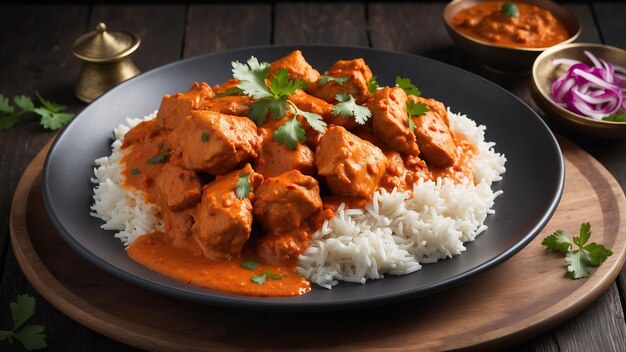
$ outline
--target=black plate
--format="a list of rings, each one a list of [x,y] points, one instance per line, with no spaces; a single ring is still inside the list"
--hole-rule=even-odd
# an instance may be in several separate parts
[[[562,155],[554,136],[540,118],[524,103],[500,87],[475,75],[454,67],[422,57],[363,48],[300,45],[245,48],[197,57],[173,63],[143,74],[120,85],[84,109],[56,140],[47,157],[43,173],[43,187],[45,204],[54,224],[66,241],[86,259],[112,274],[144,287],[180,298],[245,308],[298,310],[337,309],[388,302],[433,292],[451,286],[496,266],[526,246],[546,224],[555,210],[562,193],[564,176]],[[190,286],[151,271],[129,259],[119,240],[113,237],[113,232],[99,229],[102,221],[89,215],[93,191],[91,181],[95,158],[110,154],[111,131],[127,117],[142,117],[157,109],[164,94],[187,90],[194,81],[205,81],[212,85],[223,82],[231,76],[231,60],[243,62],[253,55],[261,61],[272,61],[300,47],[309,63],[322,72],[337,60],[363,57],[371,68],[381,85],[392,85],[397,75],[411,78],[426,96],[442,101],[455,112],[463,112],[479,123],[487,126],[486,140],[496,142],[495,150],[507,156],[507,170],[502,181],[494,186],[505,191],[495,202],[496,213],[485,221],[490,228],[472,243],[468,243],[466,252],[455,258],[424,266],[421,271],[401,277],[388,276],[384,279],[369,281],[366,285],[343,283],[331,290],[314,287],[310,293],[297,297],[260,298],[228,294]]]

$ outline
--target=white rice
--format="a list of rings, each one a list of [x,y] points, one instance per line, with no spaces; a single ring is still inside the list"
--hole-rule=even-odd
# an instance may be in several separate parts
[[[95,177],[90,180],[97,185],[94,188],[94,204],[91,208],[91,215],[105,221],[101,228],[107,230],[117,230],[115,237],[120,239],[125,246],[130,245],[137,237],[150,232],[163,230],[159,207],[153,204],[146,203],[141,192],[122,187],[124,179],[119,161],[123,155],[120,149],[125,134],[133,127],[145,120],[151,119],[156,116],[156,112],[141,119],[137,118],[126,118],[126,125],[122,124],[113,130],[115,141],[111,144],[112,154],[95,160],[96,166],[94,173]]]
[[[342,203],[334,218],[324,222],[322,228],[315,233],[309,247],[300,257],[298,272],[311,281],[328,289],[337,284],[339,280],[364,283],[369,279],[381,279],[385,274],[402,275],[412,273],[422,268],[421,263],[431,263],[460,254],[465,251],[464,242],[472,241],[487,228],[484,224],[486,216],[493,213],[492,207],[495,199],[501,192],[492,192],[491,184],[500,180],[505,169],[506,158],[493,150],[494,143],[487,143],[484,139],[485,127],[477,125],[464,115],[449,112],[451,129],[468,137],[477,147],[478,152],[473,164],[475,187],[444,181],[420,181],[414,185],[412,198],[409,191],[403,192],[381,190],[375,193],[371,202],[362,209],[346,209]],[[154,118],[154,113],[142,119],[127,119],[127,124],[118,126],[114,131],[115,140],[112,144],[112,155],[96,159],[94,196],[93,215],[105,221],[103,229],[117,231],[115,235],[126,247],[143,234],[163,229],[159,207],[145,202],[140,191],[126,189],[121,186],[124,179],[119,161],[123,154],[120,150],[124,136],[128,130],[142,121]]]
[[[502,191],[495,192],[491,190],[492,183],[501,180],[501,176],[505,171],[506,158],[493,150],[494,143],[487,143],[484,139],[485,126],[476,126],[475,122],[463,115],[454,114],[448,111],[452,130],[469,138],[477,147],[478,152],[473,164],[475,186],[455,184],[446,180],[420,181],[414,185],[412,198],[410,191],[398,192],[377,191],[364,209],[347,209],[341,204],[334,218],[325,221],[321,229],[315,233],[309,247],[299,258],[298,272],[314,283],[329,289],[341,280],[363,284],[369,279],[381,279],[385,274],[398,275],[408,274],[421,269],[421,263],[431,263],[460,254],[465,251],[464,242],[472,241],[488,227],[483,224],[486,216],[493,213],[492,207],[495,199]]]

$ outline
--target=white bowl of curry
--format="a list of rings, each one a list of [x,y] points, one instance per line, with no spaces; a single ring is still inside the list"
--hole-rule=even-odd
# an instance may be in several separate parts
[[[580,34],[580,23],[574,14],[568,9],[551,1],[531,0],[505,1],[483,0],[454,0],[447,5],[443,15],[445,26],[454,42],[465,51],[487,66],[502,71],[529,71],[536,57],[545,50],[556,45],[573,42]]]

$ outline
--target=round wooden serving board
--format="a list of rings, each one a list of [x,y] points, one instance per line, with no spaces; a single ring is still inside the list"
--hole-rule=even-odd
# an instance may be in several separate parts
[[[25,275],[42,296],[67,315],[89,328],[122,342],[148,350],[204,351],[271,350],[382,350],[386,351],[447,350],[466,348],[503,347],[527,339],[548,329],[577,313],[594,300],[613,283],[624,263],[626,251],[626,199],[618,183],[596,160],[569,141],[561,139],[560,143],[565,159],[565,189],[556,213],[540,235],[519,253],[503,264],[463,284],[442,292],[401,303],[357,310],[311,314],[270,313],[233,310],[181,301],[140,288],[115,277],[93,266],[71,249],[55,230],[46,213],[41,193],[40,176],[48,146],[41,151],[26,170],[16,190],[11,211],[11,238],[16,257]],[[565,276],[564,258],[540,246],[543,238],[559,228],[577,236],[580,223],[588,221],[592,224],[592,241],[602,243],[615,253],[586,279],[572,280]]]

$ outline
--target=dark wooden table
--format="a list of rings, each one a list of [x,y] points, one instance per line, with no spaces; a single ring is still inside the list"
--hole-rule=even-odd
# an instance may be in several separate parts
[[[320,43],[365,46],[421,55],[445,62],[479,74],[504,87],[525,101],[547,120],[553,129],[571,139],[601,162],[615,177],[623,189],[626,185],[626,141],[598,141],[559,130],[535,104],[530,95],[530,75],[499,75],[486,70],[454,45],[444,29],[442,14],[445,3],[341,3],[208,4],[176,5],[0,5],[0,93],[10,96],[17,94],[33,95],[36,89],[49,99],[68,105],[70,111],[78,114],[85,105],[74,98],[73,89],[81,63],[71,55],[72,42],[82,34],[93,29],[102,20],[112,29],[136,31],[142,38],[142,45],[132,59],[143,72],[186,57],[246,46],[300,43]],[[28,283],[17,265],[9,240],[9,212],[13,193],[23,171],[37,152],[55,134],[43,129],[34,117],[27,117],[11,130],[0,134],[0,329],[9,327],[11,319],[9,304],[18,294],[29,293],[37,298],[37,311],[32,321],[45,324],[49,351],[119,351],[134,349],[111,340],[74,322],[45,301]],[[623,270],[615,283],[595,302],[576,316],[540,336],[532,337],[513,349],[522,351],[626,351],[626,325],[624,320],[626,271]],[[605,43],[626,49],[626,2],[576,2],[564,4],[575,12],[582,24],[581,42]]]

